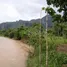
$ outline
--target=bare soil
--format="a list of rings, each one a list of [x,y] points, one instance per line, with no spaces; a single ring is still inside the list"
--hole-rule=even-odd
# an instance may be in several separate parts
[[[57,51],[60,52],[67,53],[67,44],[61,44],[63,45],[58,45],[57,47]],[[63,64],[62,67],[67,67],[67,64]]]
[[[63,64],[62,67],[67,67],[67,64]]]
[[[64,45],[58,45],[56,49],[57,49],[58,52],[62,52],[67,53],[67,44],[62,44]]]

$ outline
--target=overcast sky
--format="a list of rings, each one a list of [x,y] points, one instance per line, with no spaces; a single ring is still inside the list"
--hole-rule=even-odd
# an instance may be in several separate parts
[[[11,21],[15,21],[20,19],[25,20],[27,20],[36,19],[40,17],[40,13],[41,9],[44,5],[45,8],[47,5],[46,0],[0,0],[0,24],[2,22]],[[46,14],[43,12],[42,15],[43,16]]]

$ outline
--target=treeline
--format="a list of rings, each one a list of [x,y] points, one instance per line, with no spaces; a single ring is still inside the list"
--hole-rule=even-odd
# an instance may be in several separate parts
[[[53,29],[52,27],[54,34],[54,35],[59,36],[65,36],[63,37],[67,38],[67,22],[54,22],[53,25]]]
[[[38,23],[33,23],[32,26],[28,27],[22,25],[21,27],[13,29],[11,29],[5,30],[7,29],[0,30],[0,35],[2,35],[6,37],[13,38],[19,40],[23,39],[24,38],[29,38],[29,36],[33,35],[31,34],[35,35],[34,31],[37,33],[35,34],[39,34],[40,29],[38,28],[40,28],[40,24]],[[65,36],[63,37],[67,38],[67,23],[66,22],[64,23],[53,22],[53,27],[49,28],[48,29],[48,33],[56,36]],[[44,32],[45,32],[45,28],[41,25],[41,33]],[[43,35],[44,35],[44,34],[43,33]]]
[[[7,30],[3,29],[5,30],[0,30],[0,35],[3,36],[15,39],[17,40],[28,39],[31,37],[33,37],[37,38],[37,36],[41,35],[39,34],[40,28],[41,26],[42,30],[41,28],[41,33],[45,34],[43,33],[45,29],[44,28],[43,26],[38,23],[34,23],[33,25],[29,27],[23,26],[19,27],[21,28],[9,29]]]

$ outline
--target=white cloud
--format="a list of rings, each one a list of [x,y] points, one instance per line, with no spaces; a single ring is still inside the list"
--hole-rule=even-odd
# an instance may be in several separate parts
[[[0,24],[1,22],[12,21],[21,19],[21,16],[17,11],[12,4],[0,4]]]
[[[16,17],[21,18],[21,16],[20,15],[15,8],[11,5],[9,6],[7,6],[7,16],[11,17],[12,18],[18,18]]]
[[[40,17],[40,12],[42,7],[45,6],[46,7],[47,6],[46,1],[47,0],[0,0],[0,22],[11,21],[22,19],[23,20],[28,20],[35,19]],[[43,17],[45,14],[44,12]]]

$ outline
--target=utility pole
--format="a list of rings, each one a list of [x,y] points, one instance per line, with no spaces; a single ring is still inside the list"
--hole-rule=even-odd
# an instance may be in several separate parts
[[[48,40],[47,42],[48,38],[48,32],[47,34],[48,28],[48,13],[47,11],[46,22],[46,37],[45,35],[46,43],[46,67],[48,67]],[[45,7],[43,7],[42,10],[45,10]]]
[[[42,48],[41,43],[41,18],[42,10],[41,8],[40,17],[40,24],[39,35],[39,67],[41,67],[41,46]]]
[[[47,34],[48,28],[48,14],[47,12],[46,21],[46,67],[48,67],[48,40],[47,42],[48,36],[48,32]]]

